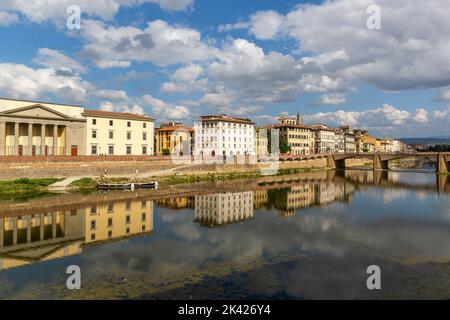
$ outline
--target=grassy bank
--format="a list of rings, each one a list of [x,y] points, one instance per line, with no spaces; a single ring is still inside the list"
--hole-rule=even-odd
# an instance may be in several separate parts
[[[56,182],[60,181],[61,179],[56,178],[34,179],[23,178],[19,179],[6,181],[0,181],[0,199],[23,198],[33,197],[41,195],[47,193],[47,187]]]

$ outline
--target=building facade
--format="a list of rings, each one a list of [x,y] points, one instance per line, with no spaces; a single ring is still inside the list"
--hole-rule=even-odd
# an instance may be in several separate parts
[[[154,155],[154,120],[148,117],[129,113],[122,113],[94,110],[85,110],[83,114],[86,118],[87,122],[87,135],[88,155]]]
[[[331,153],[335,153],[335,130],[331,129],[324,125],[314,125],[310,127],[314,133],[315,147],[315,154]]]
[[[270,129],[262,128],[256,128],[255,131],[255,150],[257,155],[268,155],[269,153],[269,141]]]
[[[77,155],[86,153],[86,120],[83,114],[83,107],[20,100],[6,99],[0,99],[0,156],[48,156]]]
[[[150,155],[154,153],[154,120],[146,116],[127,113],[111,112],[86,109],[80,106],[21,100],[5,99],[0,99],[0,156],[67,156],[90,155]]]
[[[280,117],[279,121],[280,123],[273,128],[280,130],[279,131],[280,150],[283,151],[283,146],[288,148],[287,154],[292,155],[309,155],[311,152],[311,144],[312,132],[310,128],[302,125],[299,113],[296,118],[284,117]]]
[[[213,115],[211,116],[202,116],[201,121],[194,124],[195,136],[195,143],[194,154],[200,156],[223,156],[246,155],[256,155],[255,144],[255,125],[250,119],[236,118],[225,115]]]
[[[155,130],[155,147],[156,155],[170,155],[174,154],[179,155],[188,155],[192,153],[191,146],[191,133],[190,128],[186,127],[179,123],[169,122],[171,123],[162,123],[160,127]]]

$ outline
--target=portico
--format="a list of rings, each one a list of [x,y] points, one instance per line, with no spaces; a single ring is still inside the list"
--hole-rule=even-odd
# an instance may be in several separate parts
[[[76,119],[39,104],[29,106],[0,112],[0,156],[50,156],[77,155],[85,150],[85,120],[80,119]]]

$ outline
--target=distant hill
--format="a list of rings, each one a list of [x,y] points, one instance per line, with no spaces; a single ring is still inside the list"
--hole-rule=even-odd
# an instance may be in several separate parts
[[[417,138],[400,138],[399,140],[406,144],[418,144],[433,145],[446,144],[450,144],[450,137],[442,136],[441,137],[437,137]]]

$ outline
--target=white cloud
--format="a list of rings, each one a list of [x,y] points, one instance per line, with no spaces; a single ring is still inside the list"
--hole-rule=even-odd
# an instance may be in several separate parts
[[[132,61],[144,61],[151,62],[160,66],[166,66],[181,63],[183,64],[198,61],[209,59],[218,53],[216,49],[202,42],[200,33],[196,30],[188,28],[172,26],[161,20],[158,20],[148,23],[148,27],[143,30],[135,27],[116,27],[107,25],[102,22],[92,20],[84,21],[84,26],[82,29],[83,36],[88,43],[84,47],[82,51],[83,56],[91,59],[94,65],[100,68],[119,67],[129,67]]]
[[[326,94],[321,96],[317,102],[317,104],[322,105],[340,105],[345,103],[346,101],[346,99],[344,95],[339,93],[336,93],[332,94]]]
[[[94,97],[105,100],[124,101],[129,101],[130,99],[125,91],[121,90],[94,90],[96,91],[92,91],[91,95]]]
[[[20,64],[0,63],[0,91],[9,97],[14,98],[36,99],[40,96],[50,93],[60,97],[80,102],[85,101],[88,91],[94,87],[88,82],[84,81],[77,75],[67,76],[58,74],[57,70],[49,68],[34,69]]]
[[[144,110],[141,106],[137,105],[132,105],[131,107],[127,104],[113,103],[109,101],[104,101],[100,103],[100,110],[104,111],[117,112],[133,113],[134,114],[144,115],[145,114]]]
[[[171,104],[159,99],[155,98],[150,95],[145,95],[140,98],[141,103],[148,106],[152,107],[153,112],[156,117],[160,120],[180,120],[188,118],[190,114],[189,110],[185,107]]]
[[[17,15],[14,13],[21,13],[27,20],[38,23],[50,21],[60,26],[64,26],[68,15],[66,11],[69,6],[74,5],[78,5],[81,9],[83,14],[91,17],[95,17],[107,21],[111,21],[118,12],[121,7],[139,6],[145,3],[153,3],[159,5],[162,9],[170,11],[182,11],[192,8],[195,0],[94,0],[79,0],[75,1],[71,0],[44,0],[36,1],[14,0],[2,0],[0,3],[0,14],[0,18],[3,16],[13,22],[17,21]]]
[[[429,121],[428,116],[428,111],[422,108],[418,108],[420,109],[416,109],[416,113],[413,119],[414,119],[415,122],[423,124],[423,123],[427,123]]]
[[[200,76],[202,75],[204,71],[202,67],[194,64],[190,64],[190,65],[180,68],[176,70],[172,77],[173,80],[178,81],[191,81],[195,80]]]
[[[435,118],[439,120],[449,120],[450,122],[450,106],[445,110],[440,111],[438,110],[434,111],[433,115],[434,117]]]
[[[17,15],[13,13],[2,11],[0,11],[0,26],[7,26],[12,24],[18,21],[19,19]]]
[[[423,120],[423,113],[420,111],[414,115],[405,110],[401,110],[389,104],[385,104],[380,108],[367,110],[365,111],[344,111],[340,110],[335,112],[321,112],[311,115],[305,115],[304,118],[307,123],[325,123],[332,126],[347,125],[358,126],[369,129],[390,129],[416,121],[417,114],[419,114],[419,120]]]
[[[222,24],[218,26],[218,31],[221,32],[225,32],[234,30],[247,29],[251,26],[249,22],[236,22],[238,23],[230,24]]]
[[[443,90],[441,94],[434,100],[438,101],[450,101],[450,89],[445,89],[447,90]]]
[[[280,31],[284,20],[282,15],[281,15],[275,11],[269,10],[271,11],[262,11],[258,12],[251,16],[250,21],[250,31],[256,38],[264,40],[273,39]]]
[[[34,61],[36,63],[46,67],[52,68],[56,70],[65,70],[77,72],[81,72],[82,73],[87,71],[81,64],[69,57],[63,54],[58,51],[46,48],[40,48]]]

